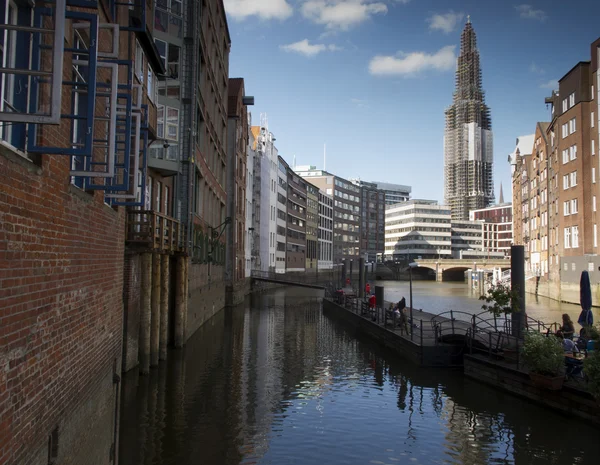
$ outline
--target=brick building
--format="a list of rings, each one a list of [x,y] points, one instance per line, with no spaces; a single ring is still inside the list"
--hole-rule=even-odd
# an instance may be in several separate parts
[[[113,463],[116,456],[120,373],[123,367],[123,328],[128,322],[128,304],[139,307],[143,283],[150,275],[133,271],[140,257],[130,260],[125,248],[126,240],[141,238],[165,245],[165,238],[155,234],[155,227],[168,234],[166,243],[171,250],[176,228],[143,213],[127,214],[126,207],[162,208],[166,197],[161,172],[147,171],[146,160],[149,142],[157,138],[157,77],[165,70],[153,44],[153,10],[136,3],[131,9],[106,2],[82,2],[76,10],[66,5],[64,0],[56,0],[52,5],[6,2],[2,23],[3,69],[21,69],[21,73],[0,72],[1,94],[0,117],[0,305],[3,310],[0,325],[0,439],[0,464],[46,463]],[[30,21],[39,14],[52,16],[39,34],[6,32],[5,24],[38,27]],[[148,305],[143,311],[144,347],[158,334]],[[28,73],[43,73],[44,79],[29,79]],[[130,63],[118,65],[110,62],[116,58]],[[154,192],[156,179],[163,185]]]
[[[482,227],[481,243],[481,247],[484,252],[500,252],[505,256],[510,256],[511,245],[513,244],[513,207],[511,203],[500,203],[500,204],[477,210],[472,210],[469,214],[469,219],[472,221],[480,222]]]
[[[253,104],[253,98],[245,96],[244,80],[240,78],[229,79],[227,158],[227,170],[228,174],[227,185],[227,216],[231,219],[227,229],[226,268],[228,303],[233,304],[241,302],[247,292],[245,269],[245,245],[246,223],[245,219],[246,199],[246,170],[249,130],[247,104]]]
[[[313,185],[307,182],[307,208],[306,213],[307,217],[306,222],[306,272],[316,272],[318,264],[318,234],[319,212],[319,189]]]

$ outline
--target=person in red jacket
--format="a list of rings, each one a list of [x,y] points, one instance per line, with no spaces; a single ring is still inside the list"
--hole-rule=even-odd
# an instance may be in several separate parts
[[[371,291],[371,288],[369,283],[366,283],[365,290],[365,292],[367,296],[370,295]]]
[[[369,299],[369,306],[371,309],[375,309],[376,305],[376,298],[375,294],[372,294]]]

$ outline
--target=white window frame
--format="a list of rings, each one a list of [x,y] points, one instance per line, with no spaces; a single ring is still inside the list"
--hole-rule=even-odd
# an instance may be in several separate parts
[[[597,225],[595,224],[593,224],[593,247],[597,248],[596,247],[598,246],[597,241]]]
[[[578,226],[572,226],[571,229],[571,248],[578,248],[579,246],[578,233]]]
[[[576,131],[576,118],[572,118],[569,122],[569,134],[574,134]]]
[[[597,210],[597,202],[595,194],[593,197],[592,195],[592,202],[593,212],[596,212]]]
[[[595,126],[595,113],[593,110],[591,113],[591,127],[594,128]]]
[[[563,202],[563,216],[569,216],[570,214],[570,200],[569,202],[568,200]]]
[[[569,95],[569,108],[572,108],[575,104],[575,94],[574,92]]]
[[[562,111],[563,113],[567,111],[568,109],[568,99],[566,98],[562,100]]]
[[[569,127],[568,123],[564,123],[561,127],[561,134],[562,138],[566,138],[568,135],[568,127]]]
[[[570,186],[573,187],[577,186],[577,171],[574,171],[570,173]]]
[[[144,59],[145,55],[143,49],[136,38],[135,59],[135,71],[134,73],[138,81],[143,85],[145,84],[144,67]]]
[[[569,159],[569,149],[563,149],[562,152],[562,160],[563,164],[564,164],[568,163]]]
[[[572,161],[576,159],[577,157],[577,145],[571,145],[573,146],[569,147],[569,159]]]
[[[596,171],[595,167],[592,167],[591,173],[592,177],[592,183],[595,184],[596,182]]]
[[[165,106],[165,111],[164,115],[165,119],[165,127],[164,138],[175,141],[179,141],[179,129],[180,113],[180,109],[172,107]],[[177,112],[177,118],[176,122],[171,122],[169,115],[170,110]],[[169,128],[174,127],[176,128],[176,137],[169,137]]]
[[[567,175],[563,175],[563,190],[565,190],[569,189],[569,181],[570,179],[569,174],[565,174]]]
[[[592,139],[591,142],[591,155],[595,155],[596,154],[595,143],[595,139]]]
[[[567,249],[571,247],[571,239],[570,241],[571,232],[570,227],[566,227],[565,229],[564,227],[564,248]]]
[[[577,199],[573,199],[569,202],[571,202],[571,210],[570,208],[571,214],[577,214],[578,212],[578,201]]]

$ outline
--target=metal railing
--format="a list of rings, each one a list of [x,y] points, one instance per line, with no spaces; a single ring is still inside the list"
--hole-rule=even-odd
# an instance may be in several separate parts
[[[332,270],[327,270],[289,273],[280,273],[269,271],[255,270],[251,270],[251,277],[255,279],[259,279],[294,284],[302,284],[320,286],[325,288],[333,285],[334,274]]]
[[[154,211],[139,210],[127,212],[126,237],[127,242],[132,245],[136,245],[150,249],[154,251],[169,252],[181,252],[185,251],[185,242],[184,227],[176,220],[166,215]]]

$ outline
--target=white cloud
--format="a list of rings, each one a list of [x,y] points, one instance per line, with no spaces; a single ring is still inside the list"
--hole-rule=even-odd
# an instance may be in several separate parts
[[[558,81],[556,80],[549,80],[549,81],[542,83],[539,87],[543,89],[557,90],[558,88]]]
[[[339,51],[343,48],[333,44],[328,45],[322,44],[310,44],[309,39],[304,39],[297,42],[285,45],[281,45],[279,48],[287,52],[291,52],[300,54],[308,57],[312,57],[322,52],[327,51]]]
[[[397,56],[376,56],[369,62],[369,71],[372,75],[387,76],[408,76],[416,74],[422,71],[430,70],[445,71],[454,69],[456,65],[455,46],[446,46],[431,55],[425,52],[413,52],[408,54],[400,52]]]
[[[459,22],[463,19],[464,15],[463,13],[456,13],[452,11],[445,14],[434,14],[426,21],[430,23],[429,28],[431,30],[437,30],[441,31],[445,33],[450,33],[455,30]]]
[[[292,15],[293,10],[287,0],[224,0],[225,9],[228,15],[237,20],[242,20],[251,16],[255,16],[264,19],[286,19]]]
[[[532,62],[529,68],[530,72],[537,74],[544,74],[545,72],[545,70],[537,65],[535,62]]]
[[[378,14],[385,14],[388,10],[387,6],[383,2],[374,0],[308,0],[302,4],[301,11],[304,17],[318,24],[324,25],[328,29],[339,29],[346,30],[363,22]]]
[[[520,17],[526,19],[530,19],[544,22],[547,18],[547,14],[542,10],[538,9],[534,9],[532,5],[526,4],[521,4],[521,5],[514,6],[519,13]]]
[[[353,98],[351,98],[350,101],[353,104],[357,107],[359,108],[363,108],[367,107],[367,105],[368,101],[363,99]]]

